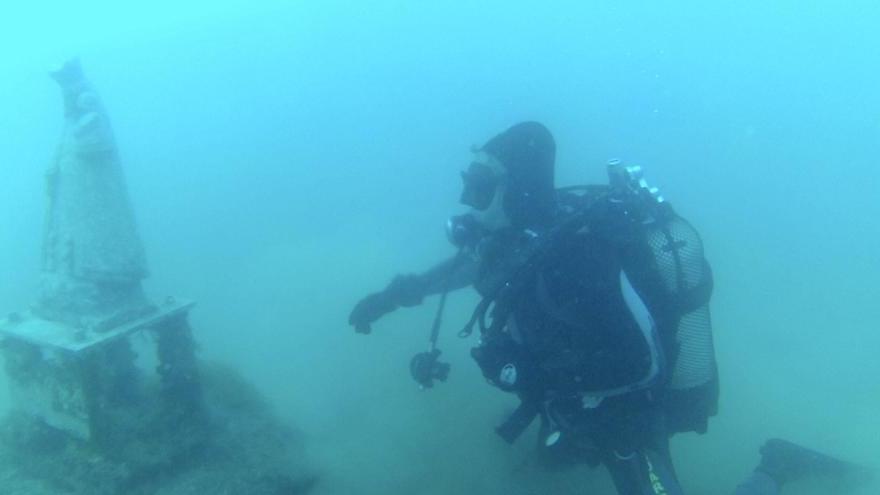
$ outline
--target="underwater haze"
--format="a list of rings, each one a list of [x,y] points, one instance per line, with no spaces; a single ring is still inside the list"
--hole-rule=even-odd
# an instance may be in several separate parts
[[[557,140],[557,184],[605,183],[605,161],[617,157],[644,167],[648,179],[701,231],[716,279],[712,306],[721,381],[720,410],[705,435],[684,434],[672,440],[678,474],[688,494],[727,495],[756,465],[760,443],[774,435],[880,469],[880,290],[880,179],[880,2],[865,0],[697,2],[585,1],[273,1],[251,2],[18,2],[5,8],[0,29],[0,315],[28,308],[38,296],[45,176],[61,129],[64,108],[48,69],[76,55],[110,113],[151,274],[146,290],[157,299],[169,294],[198,300],[192,319],[202,358],[232,364],[261,389],[280,416],[300,430],[321,479],[314,494],[614,494],[604,469],[541,470],[531,461],[532,431],[510,448],[492,430],[516,403],[485,382],[467,350],[477,342],[455,338],[477,299],[470,290],[451,294],[439,343],[453,367],[448,382],[422,392],[408,375],[409,358],[425,348],[437,298],[379,320],[370,336],[355,335],[346,320],[357,299],[385,286],[395,274],[423,270],[454,252],[443,233],[445,219],[461,212],[459,172],[470,162],[470,147],[525,119],[545,123]],[[828,494],[828,486],[802,484],[785,493]],[[12,407],[3,385],[0,408]],[[876,485],[853,493],[880,494]]]

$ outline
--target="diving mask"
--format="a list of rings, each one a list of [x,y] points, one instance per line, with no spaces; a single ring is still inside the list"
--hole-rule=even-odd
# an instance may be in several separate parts
[[[460,202],[478,211],[484,211],[491,206],[500,188],[504,183],[506,174],[502,165],[492,156],[483,152],[478,152],[467,170],[461,172],[463,184],[463,189]]]

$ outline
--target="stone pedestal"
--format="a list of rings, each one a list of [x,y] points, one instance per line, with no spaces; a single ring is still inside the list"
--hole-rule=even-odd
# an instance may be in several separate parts
[[[113,408],[132,405],[146,395],[144,375],[150,371],[137,368],[130,340],[140,336],[153,340],[157,375],[162,392],[159,396],[167,409],[197,410],[201,399],[192,336],[185,316],[195,303],[170,300],[161,305],[152,307],[147,314],[118,326],[99,331],[46,320],[32,313],[14,314],[0,321],[0,336],[4,337],[3,353],[15,408],[82,440],[99,440],[115,427],[105,413]]]

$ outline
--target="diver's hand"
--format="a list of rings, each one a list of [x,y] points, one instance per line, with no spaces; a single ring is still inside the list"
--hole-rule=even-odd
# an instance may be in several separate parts
[[[371,324],[386,314],[391,312],[402,306],[414,306],[420,304],[424,296],[424,284],[418,275],[399,275],[393,279],[385,290],[368,295],[356,304],[349,317],[349,324],[353,326],[356,332],[367,334],[371,333]]]
[[[348,320],[350,325],[354,327],[357,333],[369,334],[371,331],[371,324],[386,314],[397,309],[397,305],[393,299],[392,295],[387,290],[371,294],[359,301],[351,312]]]

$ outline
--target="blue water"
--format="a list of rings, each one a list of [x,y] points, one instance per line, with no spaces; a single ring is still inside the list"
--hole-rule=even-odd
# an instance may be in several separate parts
[[[678,472],[689,493],[724,494],[755,465],[759,443],[774,434],[874,466],[880,449],[880,377],[877,283],[880,278],[880,184],[875,166],[880,162],[880,3],[870,2],[527,2],[338,1],[154,2],[135,7],[107,2],[39,2],[6,7],[0,31],[0,314],[25,308],[36,298],[45,172],[62,126],[61,102],[47,69],[76,54],[110,110],[151,271],[148,289],[157,298],[171,293],[200,301],[193,320],[204,357],[232,362],[264,391],[280,414],[303,429],[323,478],[318,493],[397,494],[612,493],[602,470],[544,474],[528,464],[529,440],[509,449],[491,431],[511,401],[483,383],[462,342],[452,336],[476,300],[471,292],[452,295],[442,346],[454,365],[450,381],[431,393],[418,392],[406,372],[408,358],[424,347],[434,302],[383,319],[371,337],[354,336],[344,321],[353,302],[400,272],[417,271],[452,252],[441,232],[446,216],[458,212],[459,172],[469,161],[468,149],[521,120],[540,120],[554,132],[558,147],[557,177],[559,185],[604,181],[604,161],[615,156],[643,165],[650,179],[702,233],[717,280],[713,306],[722,383],[721,410],[706,436],[683,436],[674,443]],[[803,486],[801,493],[825,493],[821,487]]]

